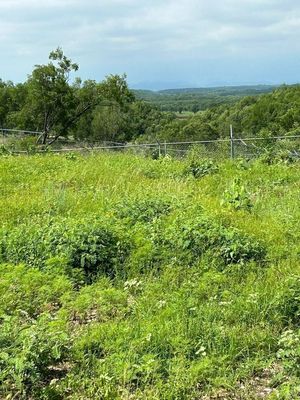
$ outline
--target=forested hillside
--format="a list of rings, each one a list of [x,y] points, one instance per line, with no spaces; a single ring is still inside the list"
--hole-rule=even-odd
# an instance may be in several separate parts
[[[184,112],[182,111],[196,112],[223,104],[233,104],[243,97],[252,95],[254,96],[274,91],[277,86],[263,85],[257,85],[255,86],[242,86],[202,88],[172,89],[156,91],[144,90],[135,90],[134,92],[137,98],[156,106],[160,111]]]
[[[170,141],[174,139],[179,139],[183,140],[188,139],[202,140],[226,137],[229,135],[229,125],[232,124],[237,137],[287,135],[300,133],[300,86],[296,85],[294,86],[286,86],[276,89],[274,92],[256,97],[252,96],[245,97],[233,105],[225,105],[209,109],[199,113],[186,119],[176,119],[158,129],[157,137]]]

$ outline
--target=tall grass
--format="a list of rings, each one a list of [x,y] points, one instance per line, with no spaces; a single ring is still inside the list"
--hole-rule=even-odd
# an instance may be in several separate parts
[[[300,312],[299,267],[299,200],[300,172],[298,164],[229,161],[216,164],[199,162],[194,175],[195,163],[164,158],[157,160],[130,155],[101,153],[87,156],[39,155],[0,158],[0,393],[3,398],[42,399],[246,399],[270,398],[297,399],[300,382],[299,316]]]

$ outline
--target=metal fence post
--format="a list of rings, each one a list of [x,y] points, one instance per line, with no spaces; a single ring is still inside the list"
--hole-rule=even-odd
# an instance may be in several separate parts
[[[231,146],[230,150],[231,158],[232,160],[234,157],[234,141],[233,128],[231,123],[230,125],[230,142]]]

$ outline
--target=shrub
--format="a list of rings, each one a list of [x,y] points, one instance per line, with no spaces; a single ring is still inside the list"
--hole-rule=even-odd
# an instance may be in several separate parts
[[[43,225],[33,223],[29,226],[24,224],[10,231],[2,231],[0,242],[0,256],[3,262],[10,262],[16,264],[23,262],[31,266],[44,268],[48,259],[56,256],[63,257],[67,260],[68,267],[73,268],[80,268],[84,271],[87,281],[89,281],[99,274],[105,274],[113,277],[121,267],[129,252],[130,244],[125,236],[115,231],[100,220],[88,220],[75,222],[67,219],[62,219],[58,222],[49,221]]]
[[[192,160],[188,160],[187,164],[184,170],[184,174],[187,175],[191,175],[195,178],[199,178],[218,172],[218,166],[214,164],[215,163],[211,160],[207,159],[202,160],[196,159],[190,159]]]
[[[10,138],[7,143],[7,147],[9,150],[26,152],[29,154],[35,154],[38,149],[37,143],[37,138],[34,136],[24,136],[26,137],[18,138]]]
[[[124,202],[119,204],[116,208],[116,216],[120,218],[125,219],[130,223],[134,223],[139,222],[146,223],[151,222],[155,219],[160,218],[161,216],[169,214],[171,210],[171,206],[169,202],[161,199],[144,199],[131,202]]]
[[[203,215],[194,219],[193,221],[189,220],[182,224],[175,221],[175,228],[169,232],[169,239],[171,246],[177,253],[182,254],[184,259],[188,255],[193,262],[207,252],[222,259],[225,264],[237,263],[242,264],[251,260],[258,261],[263,261],[266,255],[266,251],[263,245],[234,228],[226,227]]]
[[[235,178],[231,188],[226,190],[225,190],[221,204],[229,207],[235,210],[242,210],[251,211],[253,207],[253,205],[249,195],[245,188],[241,183],[240,179],[239,178]]]
[[[298,161],[299,161],[300,157],[299,149],[299,145],[293,144],[294,143],[291,145],[295,147],[288,148],[284,148],[284,145],[280,144],[280,146],[274,146],[265,150],[260,157],[261,162],[268,165],[277,164],[292,164]]]

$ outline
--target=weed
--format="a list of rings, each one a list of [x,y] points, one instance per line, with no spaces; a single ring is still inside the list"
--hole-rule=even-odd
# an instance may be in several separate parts
[[[253,204],[250,198],[249,194],[246,190],[244,185],[241,184],[241,180],[239,178],[235,178],[233,183],[230,189],[226,189],[223,196],[221,203],[222,206],[226,206],[235,210],[242,210],[251,211],[253,207]]]
[[[0,256],[4,262],[9,261],[16,264],[24,262],[31,266],[43,268],[46,264],[48,259],[56,256],[63,257],[67,260],[67,265],[71,268],[80,268],[84,271],[87,282],[93,279],[100,274],[106,274],[113,277],[117,272],[118,267],[125,259],[130,246],[129,242],[125,237],[125,235],[121,238],[118,234],[110,229],[100,220],[76,222],[65,219],[58,221],[49,220],[40,227],[40,224],[22,225],[9,232],[4,230],[1,235],[0,248],[1,249]]]
[[[140,222],[145,223],[152,222],[156,219],[162,216],[169,214],[172,208],[170,203],[164,200],[160,199],[142,199],[135,201],[131,202],[127,201],[117,205],[115,214],[119,218],[126,219],[127,223],[134,224]]]
[[[213,174],[217,172],[218,172],[218,167],[212,160],[204,159],[205,160],[197,159],[193,159],[189,161],[185,168],[184,173],[186,175],[191,175],[195,178],[201,178],[207,175]]]

